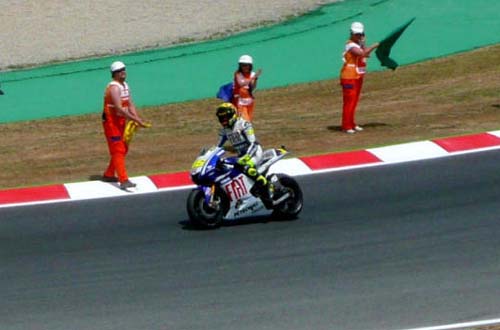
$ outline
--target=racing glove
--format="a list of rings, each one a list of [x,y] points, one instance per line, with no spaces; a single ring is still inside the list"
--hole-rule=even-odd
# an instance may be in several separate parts
[[[245,155],[241,157],[240,157],[237,162],[240,165],[246,167],[246,166],[251,167],[255,167],[255,165],[250,156],[249,155]]]

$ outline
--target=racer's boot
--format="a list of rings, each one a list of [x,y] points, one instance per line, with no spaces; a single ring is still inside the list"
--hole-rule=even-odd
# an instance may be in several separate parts
[[[255,184],[251,191],[253,195],[260,197],[267,209],[271,209],[273,205],[274,186],[265,176],[261,174],[254,168],[250,168],[247,173],[255,180]]]
[[[272,201],[272,199],[274,195],[274,185],[262,175],[259,175],[256,179],[256,183],[259,184],[262,188],[263,193],[264,191],[264,196]]]

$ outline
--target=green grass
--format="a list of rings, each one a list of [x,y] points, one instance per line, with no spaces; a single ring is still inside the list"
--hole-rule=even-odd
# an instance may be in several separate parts
[[[285,145],[292,151],[292,157],[350,150],[500,129],[500,45],[398,68],[394,70],[367,74],[357,116],[358,122],[367,127],[364,132],[352,136],[339,132],[342,103],[338,80],[322,81],[257,92],[254,124],[257,136],[265,147]],[[102,174],[108,162],[107,146],[103,137],[100,114],[7,124],[1,125],[2,133],[0,143],[0,188],[4,188],[89,180],[90,176]],[[143,116],[153,122],[153,128],[139,131],[132,144],[126,161],[130,176],[187,170],[202,146],[214,144],[217,139],[218,124],[214,115],[214,108],[219,102],[216,98],[140,109]]]

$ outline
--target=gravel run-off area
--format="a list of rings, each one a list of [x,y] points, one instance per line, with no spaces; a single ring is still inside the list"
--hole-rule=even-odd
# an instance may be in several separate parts
[[[114,54],[136,50],[167,46],[173,44],[207,39],[249,29],[265,24],[269,24],[302,14],[324,4],[335,2],[335,0],[259,0],[245,1],[223,0],[147,0],[143,1],[129,0],[97,0],[77,1],[55,0],[40,1],[36,0],[4,0],[0,13],[0,70],[9,69],[72,59]]]

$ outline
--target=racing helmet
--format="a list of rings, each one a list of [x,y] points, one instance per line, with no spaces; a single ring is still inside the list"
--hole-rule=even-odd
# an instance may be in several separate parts
[[[236,109],[234,105],[232,103],[226,102],[221,104],[217,107],[216,114],[216,115],[220,123],[225,127],[232,127],[236,121],[237,119]]]

